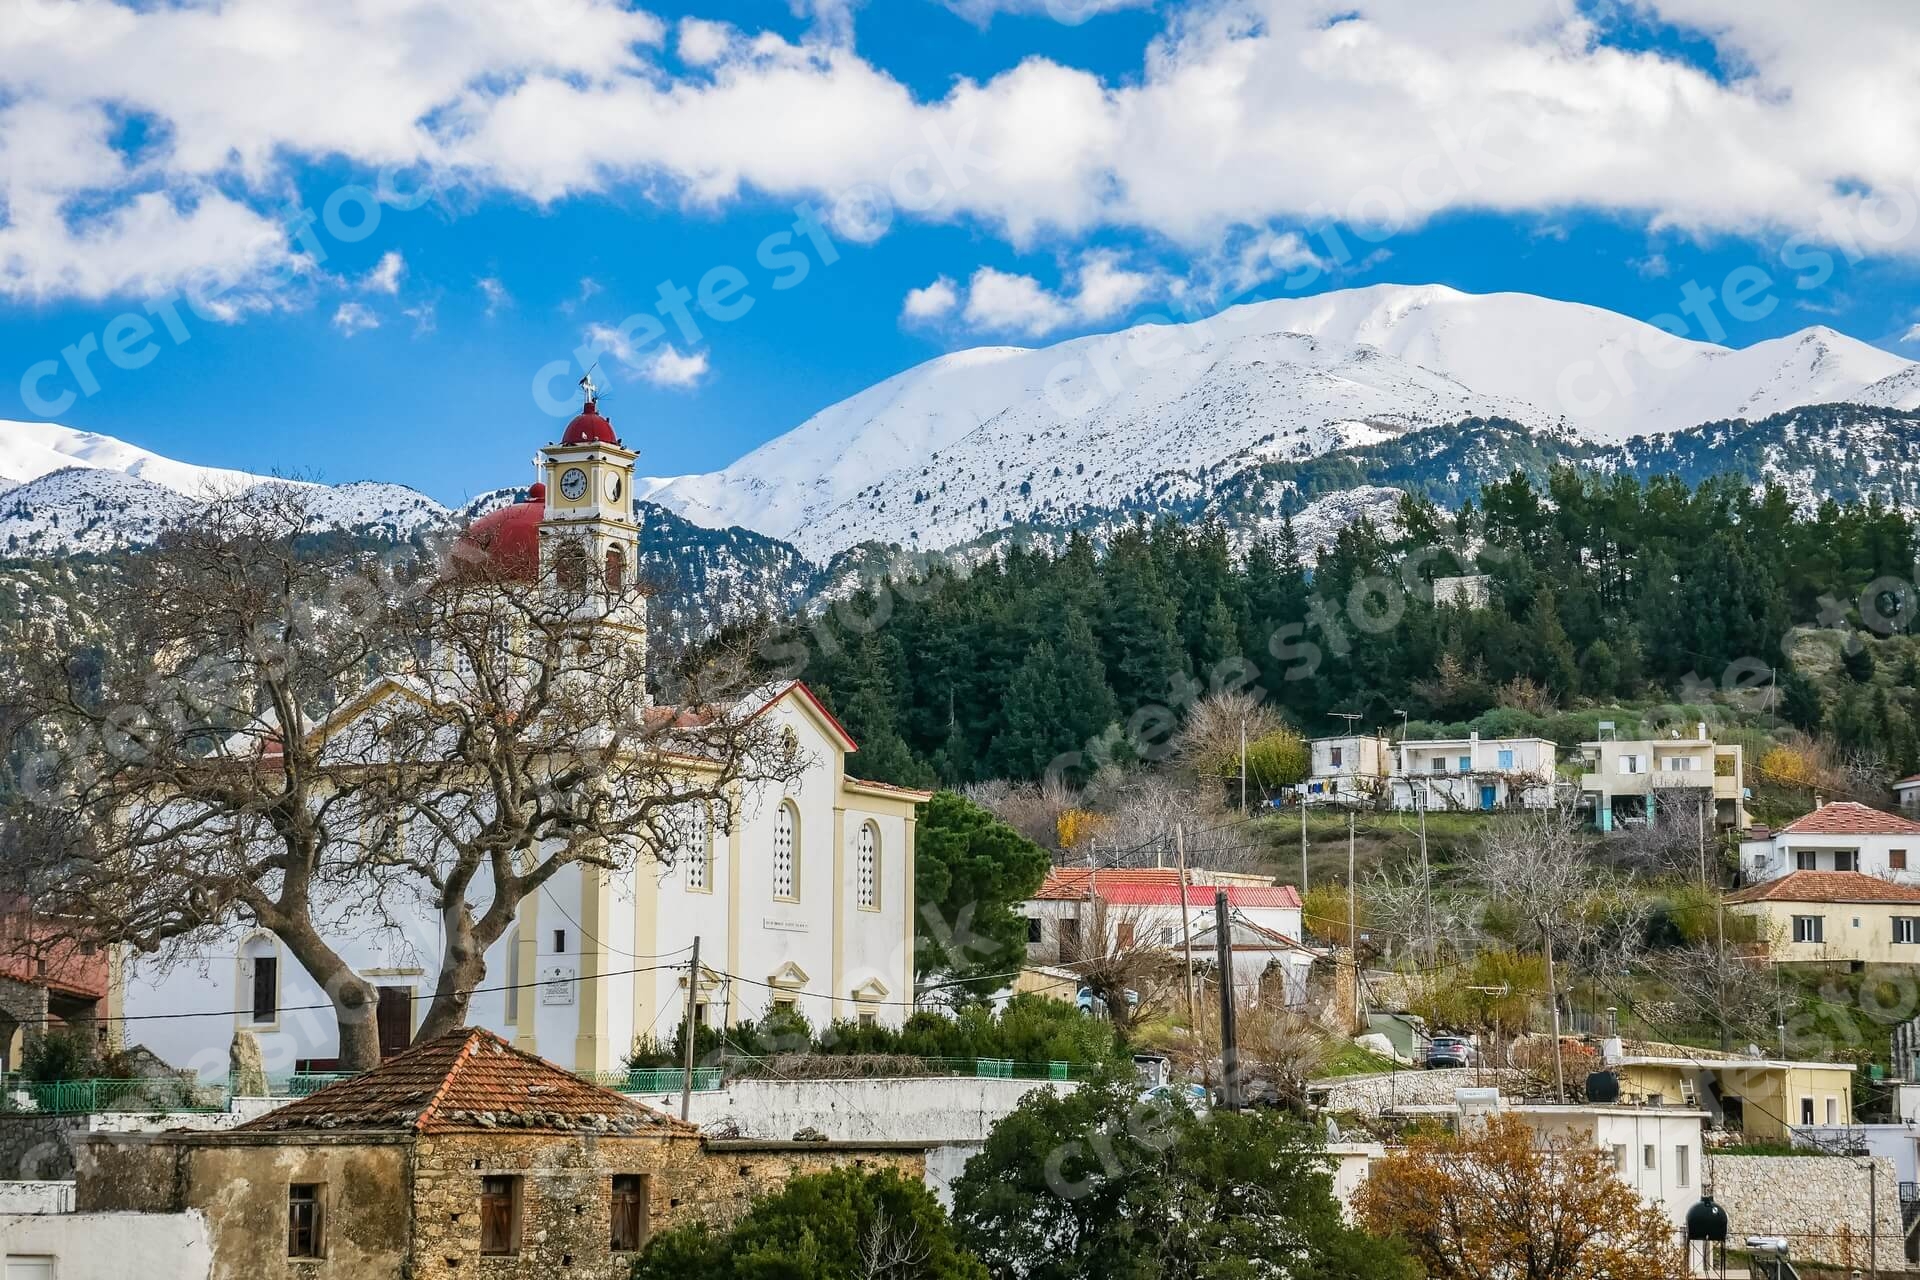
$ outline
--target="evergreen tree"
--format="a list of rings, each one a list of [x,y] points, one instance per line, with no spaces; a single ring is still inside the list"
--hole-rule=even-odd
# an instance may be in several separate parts
[[[1864,640],[1859,640],[1851,647],[1843,651],[1842,668],[1847,678],[1857,684],[1869,684],[1873,679],[1876,668],[1874,655]]]

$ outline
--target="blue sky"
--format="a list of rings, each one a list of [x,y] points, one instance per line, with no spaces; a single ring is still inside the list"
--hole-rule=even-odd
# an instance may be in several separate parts
[[[652,475],[716,469],[844,396],[941,352],[988,342],[1044,343],[1157,315],[1205,312],[1222,302],[1393,281],[1529,291],[1648,317],[1677,311],[1687,281],[1718,287],[1736,268],[1758,266],[1777,282],[1769,314],[1693,335],[1742,345],[1819,322],[1914,357],[1917,233],[1897,222],[1907,182],[1920,180],[1910,99],[1875,87],[1913,83],[1914,19],[1863,8],[1862,25],[1810,23],[1793,5],[1685,0],[1633,10],[1552,0],[1493,0],[1475,33],[1450,29],[1407,0],[1367,7],[1247,0],[1186,6],[1107,0],[766,0],[631,7],[587,0],[565,31],[522,34],[535,59],[433,0],[413,0],[397,63],[340,76],[321,48],[229,93],[202,59],[192,5],[149,14],[89,0],[14,61],[0,53],[0,144],[14,151],[0,228],[0,418],[51,418],[193,462],[326,478],[397,480],[449,501],[526,477],[529,453],[558,429],[533,381],[598,335],[605,407]],[[882,191],[930,128],[960,132],[979,120],[995,170],[927,208],[892,206],[883,234],[846,191]],[[153,354],[137,369],[89,359],[99,387],[85,395],[63,348],[108,340],[111,323],[213,277],[224,292],[217,319],[180,309],[183,343],[154,318]],[[343,187],[372,184],[384,165],[403,189],[433,173],[441,195],[418,208],[385,207],[365,238],[270,236],[295,205],[319,210]],[[663,281],[693,289],[716,267],[738,267],[752,308],[627,350],[609,331],[655,308]],[[1499,166],[1422,207],[1371,220],[1368,192],[1416,189],[1410,174],[1477,129]],[[149,48],[148,72],[87,71],[102,29]],[[292,43],[367,42],[386,19],[379,8]],[[786,289],[755,255],[779,233],[808,269]],[[1887,214],[1849,245],[1846,219],[1876,200]],[[823,211],[815,239],[792,230],[800,205]],[[220,19],[242,45],[252,31],[237,3]],[[1823,81],[1841,63],[1854,67],[1843,90]]]

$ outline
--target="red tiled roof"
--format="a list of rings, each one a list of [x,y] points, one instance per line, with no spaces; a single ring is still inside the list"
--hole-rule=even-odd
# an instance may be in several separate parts
[[[488,1030],[464,1027],[394,1057],[367,1074],[334,1084],[238,1127],[243,1131],[404,1131],[434,1133],[480,1129],[628,1134],[650,1131],[693,1133],[695,1127],[586,1081],[538,1057],[519,1051]]]
[[[1776,834],[1809,835],[1920,835],[1920,823],[1855,802],[1837,801],[1825,805],[1785,826]]]
[[[849,775],[844,779],[847,783],[870,789],[900,794],[905,797],[913,797],[923,802],[930,799],[933,793],[925,789],[909,787],[880,781],[861,779]]]
[[[1180,905],[1180,872],[1175,868],[1120,868],[1093,870],[1085,868],[1057,868],[1050,871],[1034,898],[1043,901],[1083,900],[1090,896],[1089,878],[1095,895],[1113,905]],[[1298,908],[1302,903],[1294,887],[1234,884],[1227,886],[1230,904],[1237,907]],[[1191,872],[1188,893],[1189,904],[1196,907],[1212,903],[1214,889],[1205,872]]]
[[[1780,878],[1753,885],[1729,895],[1726,900],[1729,904],[1764,902],[1809,903],[1920,903],[1920,889],[1898,884],[1858,872],[1797,871]]]

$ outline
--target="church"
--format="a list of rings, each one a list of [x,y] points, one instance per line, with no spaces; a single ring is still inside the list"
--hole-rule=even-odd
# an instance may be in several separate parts
[[[758,690],[734,713],[770,717],[801,748],[799,776],[773,794],[745,795],[728,822],[702,821],[668,863],[649,858],[620,873],[572,862],[521,903],[512,929],[486,951],[487,977],[472,998],[469,1019],[522,1049],[579,1072],[619,1071],[636,1042],[672,1037],[685,1012],[691,976],[696,1019],[718,1028],[790,1007],[819,1028],[835,1020],[897,1025],[913,1009],[915,810],[930,794],[854,777],[856,742],[803,682],[786,681]],[[207,1079],[225,1075],[236,1031],[256,1036],[268,1071],[326,1070],[339,1055],[335,1017],[324,992],[271,933],[236,926],[215,939],[119,958],[112,1001],[127,1018],[125,1039]],[[558,441],[542,447],[528,498],[475,520],[454,548],[454,565],[532,578],[567,554],[614,574],[639,563],[639,530],[633,507],[634,453],[589,399]],[[324,922],[329,942],[377,992],[381,1050],[388,1055],[410,1044],[433,994],[444,928],[436,912],[387,904],[380,927],[349,906]],[[329,724],[360,715],[403,690],[387,679],[355,694]],[[646,644],[644,613],[633,607],[597,620],[627,644]],[[690,976],[688,952],[699,938],[700,972]]]

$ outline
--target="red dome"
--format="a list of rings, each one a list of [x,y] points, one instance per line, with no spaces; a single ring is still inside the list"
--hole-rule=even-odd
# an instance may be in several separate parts
[[[453,550],[453,575],[463,579],[497,579],[534,581],[539,573],[539,530],[545,516],[545,486],[535,484],[529,499],[487,514],[472,522],[460,535]]]
[[[595,400],[587,400],[581,413],[572,420],[562,438],[562,444],[569,445],[588,443],[619,444],[618,438],[608,420],[598,414]]]

